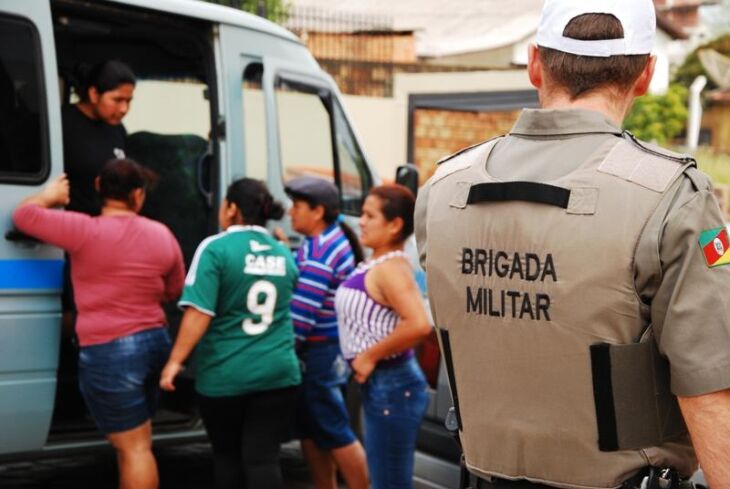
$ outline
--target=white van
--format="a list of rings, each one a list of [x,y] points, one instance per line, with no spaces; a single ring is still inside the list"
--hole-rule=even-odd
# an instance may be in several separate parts
[[[331,177],[341,190],[343,214],[357,217],[367,190],[379,181],[367,162],[342,106],[337,87],[296,37],[281,27],[243,12],[194,0],[1,0],[0,5],[0,218],[4,239],[0,239],[0,459],[42,455],[90,448],[102,443],[78,393],[72,333],[63,333],[60,325],[63,255],[60,250],[33,240],[12,229],[11,212],[18,203],[63,170],[61,106],[73,102],[68,80],[76,64],[118,59],[130,65],[138,78],[131,110],[124,122],[128,133],[127,154],[155,170],[162,179],[149,197],[143,214],[168,224],[180,242],[188,264],[199,241],[217,230],[217,205],[227,185],[235,178],[249,176],[265,180],[276,197],[284,199],[284,181],[301,173]],[[181,379],[176,394],[164,397],[162,409],[154,420],[156,443],[200,438],[205,435],[192,404],[192,378]],[[180,314],[170,307],[169,320],[174,333]]]

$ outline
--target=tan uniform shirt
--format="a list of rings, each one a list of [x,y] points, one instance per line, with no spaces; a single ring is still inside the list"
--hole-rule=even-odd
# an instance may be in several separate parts
[[[641,310],[636,312],[648,324],[652,323],[660,352],[668,358],[671,369],[671,385],[674,395],[693,396],[730,388],[730,302],[727,298],[726,287],[730,287],[730,266],[710,268],[707,264],[698,240],[703,231],[723,226],[724,222],[708,178],[696,170],[691,168],[670,190],[644,229],[634,256],[636,292],[642,300]],[[488,173],[504,181],[528,181],[545,182],[566,174],[578,167],[597,147],[608,139],[620,136],[622,131],[600,113],[584,110],[540,110],[528,109],[523,112],[510,134],[496,145],[486,163]],[[428,252],[428,241],[426,233],[426,214],[429,186],[428,182],[420,192],[416,207],[416,236],[422,265]]]

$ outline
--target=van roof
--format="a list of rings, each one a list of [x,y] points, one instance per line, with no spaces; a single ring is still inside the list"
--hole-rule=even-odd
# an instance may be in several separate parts
[[[199,18],[223,24],[228,24],[247,28],[270,34],[291,41],[302,44],[299,38],[284,28],[270,21],[238,9],[210,3],[200,0],[156,0],[152,3],[147,0],[105,0],[112,2],[130,5],[150,10],[155,10],[183,16]]]

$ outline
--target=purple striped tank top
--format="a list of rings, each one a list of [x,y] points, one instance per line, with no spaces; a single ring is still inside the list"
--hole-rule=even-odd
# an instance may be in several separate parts
[[[367,291],[365,284],[366,273],[375,266],[389,259],[400,256],[408,258],[404,251],[395,251],[386,254],[377,259],[360,264],[338,288],[335,295],[335,305],[338,320],[340,344],[344,358],[351,361],[360,353],[366,350],[389,335],[394,329],[400,318],[394,309],[379,303],[374,300]],[[398,362],[414,356],[411,349],[394,355],[380,362],[383,363]]]

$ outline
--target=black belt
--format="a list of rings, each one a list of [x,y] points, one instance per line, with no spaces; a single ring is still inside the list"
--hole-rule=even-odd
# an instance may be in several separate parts
[[[512,480],[493,478],[489,481],[472,475],[470,487],[472,489],[557,489],[554,487],[543,484],[536,483],[526,480]]]
[[[646,477],[650,478],[646,486],[649,489],[654,488],[658,489],[663,488],[663,484],[661,485],[657,484],[658,477],[667,477],[668,484],[666,489],[691,489],[695,487],[694,483],[684,480],[680,480],[673,471],[665,473],[659,469],[653,468],[647,468],[640,471],[634,476],[621,485],[621,489],[638,489],[642,487],[642,483]],[[555,487],[540,483],[532,482],[524,479],[514,480],[495,478],[488,480],[478,477],[470,473],[469,476],[469,489],[555,489]]]

